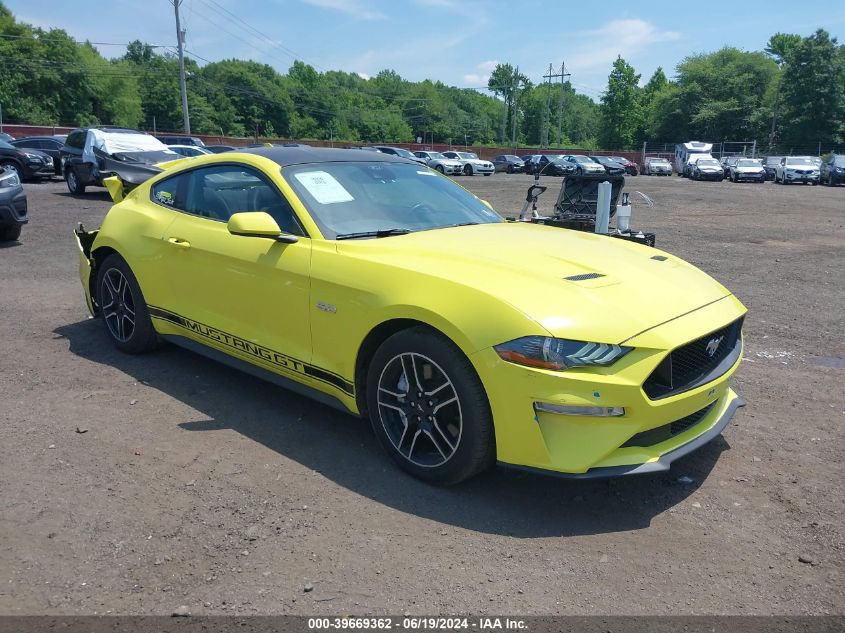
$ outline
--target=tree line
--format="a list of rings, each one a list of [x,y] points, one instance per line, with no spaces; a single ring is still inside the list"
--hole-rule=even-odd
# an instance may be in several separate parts
[[[301,61],[295,61],[285,75],[260,62],[233,59],[211,62],[190,54],[186,58],[188,98],[192,132],[212,135],[331,139],[341,142],[412,142],[419,136],[427,142],[458,144],[582,147],[589,149],[637,149],[644,140],[671,142],[690,139],[836,143],[845,141],[845,49],[823,29],[808,37],[785,34],[773,35],[764,51],[748,52],[733,48],[689,56],[678,65],[672,80],[659,68],[643,86],[634,68],[620,57],[615,61],[599,103],[575,91],[571,83],[535,83],[508,63],[500,63],[491,74],[487,92],[453,87],[438,81],[409,82],[390,69],[370,78],[340,71],[319,72]],[[19,22],[0,1],[0,104],[5,122],[75,126],[111,124],[147,130],[178,131],[182,129],[177,60],[174,50],[137,41],[129,44],[124,55],[108,60],[89,42],[78,42],[62,29],[43,29]]]

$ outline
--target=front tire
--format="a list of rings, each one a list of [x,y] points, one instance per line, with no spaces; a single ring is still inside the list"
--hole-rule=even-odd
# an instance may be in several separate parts
[[[463,174],[467,176],[471,176],[475,174],[473,174],[473,169],[471,165],[467,164],[468,165],[465,165],[463,170]]]
[[[0,242],[5,241],[17,241],[21,234],[22,226],[18,224],[13,225],[8,225],[0,226]]]
[[[443,165],[438,165],[434,168],[441,174],[444,174],[445,172]]]
[[[0,163],[0,169],[5,169],[13,172],[18,175],[19,180],[23,181],[23,177],[21,169],[18,164],[13,161],[5,161]]]
[[[367,380],[367,404],[373,430],[384,448],[402,469],[416,477],[440,485],[456,484],[478,474],[492,464],[495,458],[495,438],[491,413],[486,393],[472,365],[466,357],[448,338],[425,327],[417,327],[396,333],[385,341],[377,350],[370,364]]]
[[[126,353],[137,354],[151,351],[159,345],[159,338],[153,327],[149,312],[139,285],[129,266],[123,258],[115,253],[107,257],[98,268],[96,283],[97,300],[101,317],[109,337],[117,348]]]

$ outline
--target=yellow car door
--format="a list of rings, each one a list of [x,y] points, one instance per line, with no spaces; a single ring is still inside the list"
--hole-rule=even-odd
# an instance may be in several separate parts
[[[311,382],[306,368],[311,356],[311,339],[308,314],[311,242],[299,225],[288,202],[264,175],[249,167],[229,163],[200,168],[178,174],[179,183],[168,183],[167,179],[153,186],[152,197],[155,202],[164,194],[176,197],[177,217],[163,237],[167,247],[162,269],[167,274],[170,290],[166,306],[154,306],[151,312],[155,318],[168,320],[181,328],[184,336],[232,356],[295,379]],[[283,232],[297,236],[297,242],[285,243],[264,237],[232,235],[227,228],[227,221],[234,213],[265,210],[276,220]]]

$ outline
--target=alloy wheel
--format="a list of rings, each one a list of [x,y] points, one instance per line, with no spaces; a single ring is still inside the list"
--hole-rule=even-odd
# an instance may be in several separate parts
[[[100,297],[104,319],[111,334],[118,342],[125,343],[131,339],[135,329],[135,306],[131,291],[128,281],[121,271],[115,268],[110,268],[105,274],[102,281]]]
[[[395,449],[409,462],[420,467],[431,468],[443,465],[453,457],[459,446],[463,428],[463,418],[460,400],[453,382],[442,368],[431,359],[419,353],[409,352],[396,355],[385,365],[379,378],[377,398],[379,417],[387,437]]]

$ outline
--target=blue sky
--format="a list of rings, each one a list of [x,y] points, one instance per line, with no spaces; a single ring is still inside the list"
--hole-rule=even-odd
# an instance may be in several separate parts
[[[644,83],[659,65],[671,75],[677,63],[691,53],[713,51],[727,44],[746,50],[761,50],[771,34],[779,31],[807,35],[822,26],[842,41],[845,37],[845,3],[840,0],[813,1],[775,0],[737,3],[710,1],[546,2],[500,0],[182,0],[183,25],[187,28],[186,49],[210,61],[233,57],[255,59],[285,72],[296,57],[322,70],[344,70],[368,77],[388,67],[409,80],[438,79],[450,85],[475,88],[485,86],[490,72],[498,61],[518,65],[534,82],[541,82],[550,62],[558,66],[564,60],[576,90],[597,99],[603,89],[612,63],[618,53],[635,66]],[[3,0],[18,19],[45,28],[62,27],[77,39],[122,44],[138,38],[153,44],[172,45],[176,42],[173,8],[168,0],[112,0],[108,3],[74,0]],[[123,47],[99,45],[101,52],[109,58],[123,54]]]

